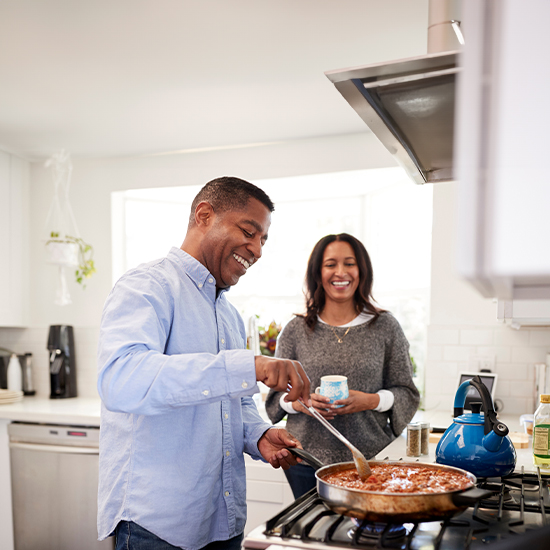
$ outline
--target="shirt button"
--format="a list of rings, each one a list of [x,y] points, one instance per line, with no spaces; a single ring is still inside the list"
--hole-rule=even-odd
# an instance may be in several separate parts
[[[230,451],[226,451],[225,455],[226,453],[226,456],[230,456]]]
[[[202,288],[203,284],[201,283],[199,283],[198,286],[200,288]]]
[[[206,396],[209,394],[209,391],[207,390],[205,390],[201,393]]]
[[[222,338],[221,341],[222,344],[225,344],[225,339]]]
[[[209,283],[213,283],[213,279],[211,278],[209,278],[208,281]]]
[[[226,420],[229,416],[226,412],[224,416],[225,418]]]
[[[225,493],[224,493],[227,498],[229,495],[229,491],[225,491]]]
[[[248,387],[248,383],[245,381],[243,381],[242,384],[242,388],[246,389]]]

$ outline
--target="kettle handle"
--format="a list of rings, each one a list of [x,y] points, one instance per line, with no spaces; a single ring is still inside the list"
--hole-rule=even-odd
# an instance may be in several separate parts
[[[478,375],[462,383],[456,393],[454,405],[454,418],[463,414],[465,401],[469,386],[475,387],[478,391],[481,397],[483,410],[485,419],[484,422],[484,434],[486,434],[493,430],[494,425],[497,423],[496,413],[494,410],[492,399],[490,394],[487,388]]]

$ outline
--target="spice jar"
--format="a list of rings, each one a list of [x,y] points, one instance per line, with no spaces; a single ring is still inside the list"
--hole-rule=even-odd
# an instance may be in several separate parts
[[[407,425],[407,440],[406,455],[409,456],[417,457],[421,455],[421,425],[418,423],[411,423]]]
[[[421,455],[429,455],[429,443],[430,423],[428,422],[423,422],[420,424],[421,428]]]

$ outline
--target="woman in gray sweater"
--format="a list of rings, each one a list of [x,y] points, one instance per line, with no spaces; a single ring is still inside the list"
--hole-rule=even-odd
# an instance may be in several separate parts
[[[306,314],[296,316],[285,327],[277,341],[276,356],[300,361],[311,380],[312,387],[320,386],[321,377],[327,375],[344,375],[348,378],[349,398],[330,404],[329,399],[315,393],[311,395],[312,405],[370,459],[402,432],[417,410],[419,399],[419,393],[413,381],[408,342],[398,322],[389,312],[381,310],[374,305],[372,297],[373,272],[369,256],[363,244],[353,236],[343,233],[324,237],[315,245],[308,263],[306,277]],[[353,457],[347,447],[324,428],[298,402],[288,403],[284,400],[285,393],[270,391],[266,403],[267,414],[274,425],[287,415],[287,429],[300,440],[302,446],[327,464],[351,461]],[[284,471],[296,499],[315,486],[314,469],[304,464],[299,464]]]

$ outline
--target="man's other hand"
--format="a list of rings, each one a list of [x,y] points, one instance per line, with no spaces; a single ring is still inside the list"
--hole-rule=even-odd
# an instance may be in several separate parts
[[[289,391],[284,401],[292,402],[301,397],[304,402],[311,407],[310,396],[310,381],[301,364],[297,361],[286,359],[268,357],[260,355],[255,357],[256,380],[277,391]]]
[[[269,462],[273,468],[277,468],[281,467],[285,470],[302,461],[290,452],[286,447],[295,447],[302,448],[300,442],[291,435],[286,429],[278,428],[271,428],[266,431],[258,441],[258,448],[263,458]]]

